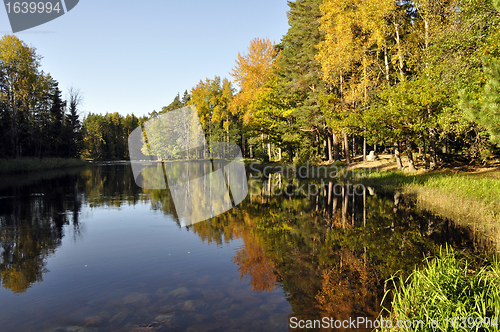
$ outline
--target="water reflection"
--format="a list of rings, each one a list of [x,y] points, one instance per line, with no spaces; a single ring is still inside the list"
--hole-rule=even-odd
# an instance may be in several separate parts
[[[90,312],[100,317],[95,326],[109,330],[129,329],[123,325],[162,327],[151,323],[157,314],[176,316],[181,309],[185,325],[176,326],[181,330],[189,326],[195,318],[202,325],[206,323],[220,330],[226,328],[229,321],[244,325],[251,317],[241,312],[258,312],[261,327],[277,317],[272,315],[277,310],[283,315],[300,319],[377,317],[386,285],[384,281],[397,271],[408,273],[421,263],[423,256],[435,253],[442,244],[448,243],[457,248],[478,248],[478,241],[469,231],[416,208],[413,199],[396,193],[382,193],[373,188],[331,181],[311,181],[283,178],[281,174],[271,174],[267,177],[249,179],[249,198],[236,208],[215,218],[188,226],[186,230],[207,248],[212,244],[222,248],[238,243],[238,247],[230,251],[227,268],[232,269],[243,284],[250,286],[248,291],[230,279],[225,283],[208,276],[222,273],[215,257],[201,256],[197,264],[215,265],[210,269],[202,271],[207,275],[194,277],[193,267],[180,260],[174,267],[160,265],[175,248],[159,236],[148,238],[150,242],[134,238],[118,254],[113,242],[107,246],[101,242],[111,238],[119,238],[120,228],[98,228],[102,234],[87,236],[104,249],[97,255],[113,257],[126,257],[131,263],[140,262],[148,267],[148,277],[139,277],[133,273],[141,267],[111,264],[109,260],[103,260],[101,270],[95,270],[95,283],[101,282],[100,297],[108,297]],[[12,182],[0,188],[0,273],[2,287],[14,293],[21,293],[41,282],[48,272],[46,261],[57,252],[71,251],[61,245],[63,238],[71,235],[85,242],[85,222],[80,221],[87,211],[106,212],[114,221],[124,218],[119,210],[148,205],[150,209],[165,217],[156,223],[182,223],[175,216],[173,200],[168,190],[143,190],[135,185],[131,168],[127,165],[98,165],[72,174],[50,175],[50,179],[37,179],[31,183]],[[131,296],[148,302],[147,311],[129,310],[128,318],[116,319],[123,310],[123,301]],[[255,294],[273,294],[273,300],[253,308],[257,302],[249,300]],[[75,270],[71,276],[75,285],[85,284],[82,270]],[[287,321],[280,315],[279,322],[272,329],[287,330]],[[63,286],[53,302],[64,304],[64,292],[68,291]],[[185,309],[193,305],[194,301],[203,309],[203,315]],[[146,283],[149,293],[129,294],[132,288],[144,288]],[[284,307],[276,300],[282,291],[290,307]],[[113,279],[105,276],[119,274],[125,289]],[[139,218],[128,221],[138,227],[146,221]],[[213,301],[206,299],[206,290],[214,291]],[[240,303],[230,302],[237,298],[245,300]],[[179,283],[175,287],[170,285],[172,279]],[[134,261],[135,251],[142,255]],[[187,298],[174,294],[190,294]],[[157,278],[149,277],[156,270]],[[93,260],[97,254],[88,253]],[[151,221],[154,215],[144,216]],[[54,319],[48,315],[43,319]]]
[[[249,277],[253,290],[260,292],[283,288],[292,307],[292,316],[302,319],[319,319],[329,317],[342,320],[357,317],[377,317],[381,310],[380,304],[387,286],[384,281],[397,271],[410,272],[421,263],[423,256],[436,253],[440,245],[448,243],[460,248],[474,248],[475,244],[467,231],[427,213],[417,212],[412,200],[397,193],[393,195],[377,193],[374,189],[358,185],[324,182],[314,183],[296,180],[284,180],[280,174],[270,174],[268,178],[251,180],[249,184],[251,191],[249,200],[241,207],[222,218],[213,219],[205,223],[195,224],[192,228],[204,241],[221,243],[236,238],[243,239],[244,245],[236,251],[233,260],[238,266],[242,278]]]
[[[75,237],[80,235],[79,214],[82,204],[82,198],[76,173],[72,175],[62,173],[61,176],[47,180],[37,178],[31,181],[31,185],[25,185],[30,182],[30,178],[13,177],[9,179],[11,184],[7,186],[7,180],[3,181],[3,185],[0,189],[0,279],[2,286],[9,289],[15,293],[25,292],[32,284],[43,280],[43,274],[47,272],[45,261],[48,256],[53,254],[60,245],[63,235],[63,226],[72,224]],[[48,175],[51,177],[58,174],[53,172]]]

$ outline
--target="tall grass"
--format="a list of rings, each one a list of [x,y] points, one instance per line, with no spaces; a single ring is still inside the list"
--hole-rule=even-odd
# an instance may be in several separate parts
[[[464,175],[437,173],[427,173],[415,175],[405,174],[400,172],[390,171],[392,172],[373,173],[370,178],[366,179],[366,183],[383,187],[390,190],[419,186],[429,188],[437,188],[441,191],[447,193],[458,194],[462,196],[479,200],[486,203],[494,203],[496,204],[500,202],[500,179],[492,177],[497,173],[500,175],[500,171],[490,174],[486,177],[468,175]]]
[[[41,159],[37,158],[17,158],[15,159],[4,159],[0,160],[0,174],[39,171],[53,169],[76,167],[85,165],[88,163],[85,161],[80,159],[58,158],[45,158]]]
[[[500,266],[496,260],[490,265],[474,270],[464,258],[459,258],[451,248],[446,248],[436,257],[427,259],[424,269],[414,271],[407,279],[396,286],[397,277],[393,277],[394,285],[392,307],[389,318],[392,324],[386,324],[386,331],[398,330],[401,322],[424,322],[420,325],[416,324],[410,327],[406,326],[404,330],[413,331],[500,331],[500,323]]]
[[[453,176],[447,175],[449,176],[442,176],[430,177],[425,180],[424,186],[432,188],[438,188],[442,191],[447,193],[458,194],[465,197],[476,199],[488,204],[498,204],[500,201],[500,180],[489,178],[482,178],[467,176],[459,176],[455,175]]]

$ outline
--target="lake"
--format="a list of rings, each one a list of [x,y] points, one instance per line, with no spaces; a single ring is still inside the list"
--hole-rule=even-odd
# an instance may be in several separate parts
[[[0,331],[288,331],[294,326],[290,323],[327,317],[338,320],[361,317],[374,320],[379,314],[384,291],[393,286],[384,281],[397,272],[406,275],[421,264],[423,258],[438,252],[441,245],[447,244],[474,254],[482,248],[481,240],[472,232],[417,208],[412,198],[395,193],[383,193],[374,188],[355,186],[330,180],[301,180],[278,173],[248,178],[249,195],[239,206],[215,218],[183,227],[177,217],[169,190],[143,190],[135,184],[130,165],[126,163],[101,163],[83,169],[5,176],[0,181]]]

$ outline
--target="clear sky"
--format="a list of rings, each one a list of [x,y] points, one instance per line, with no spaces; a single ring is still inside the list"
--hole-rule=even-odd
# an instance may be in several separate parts
[[[201,79],[212,78],[216,75],[230,78],[229,73],[234,66],[238,52],[245,53],[251,40],[257,37],[270,39],[278,43],[289,27],[286,15],[288,8],[287,0],[143,0],[139,1],[109,0],[81,0],[77,6],[63,16],[37,27],[15,34],[21,40],[37,49],[37,54],[43,56],[41,69],[51,74],[59,83],[65,97],[69,87],[73,86],[81,91],[83,98],[82,113],[97,113],[118,112],[124,115],[132,113],[141,116],[169,104],[178,92],[182,93],[196,85]],[[0,6],[0,36],[12,33],[5,8]]]

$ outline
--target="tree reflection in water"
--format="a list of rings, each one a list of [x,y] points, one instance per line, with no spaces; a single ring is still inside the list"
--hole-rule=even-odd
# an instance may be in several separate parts
[[[265,178],[251,179],[249,185],[250,196],[239,206],[225,214],[187,227],[203,241],[223,245],[239,238],[244,244],[237,249],[232,259],[239,271],[242,279],[247,278],[254,292],[267,292],[282,288],[292,308],[293,316],[307,320],[326,316],[339,319],[360,316],[376,317],[380,311],[380,303],[386,286],[384,281],[399,270],[408,273],[421,263],[424,256],[435,253],[440,244],[448,243],[458,248],[477,247],[477,240],[471,238],[467,230],[455,227],[451,222],[439,219],[423,211],[418,211],[410,198],[397,194],[382,194],[371,188],[359,187],[332,181],[314,183],[317,187],[312,196],[300,191],[308,181],[282,178],[280,174],[272,174]],[[68,174],[52,174],[50,180],[37,178],[30,184],[25,177],[4,182],[0,190],[0,275],[2,286],[16,293],[24,292],[36,282],[41,282],[46,271],[46,260],[61,244],[66,224],[72,226],[74,236],[80,236],[82,229],[78,219],[82,206],[121,208],[119,206],[150,202],[152,209],[175,215],[173,202],[169,190],[143,190],[136,186],[130,167],[122,165],[101,165]]]
[[[460,248],[477,246],[466,230],[457,228],[450,222],[417,210],[412,200],[397,194],[381,194],[370,188],[330,182],[318,182],[317,194],[309,196],[299,189],[304,187],[304,182],[296,179],[283,181],[280,174],[272,174],[267,178],[249,181],[250,197],[244,204],[223,216],[193,225],[191,229],[204,241],[221,243],[238,238],[243,240],[244,245],[236,251],[233,261],[237,264],[242,278],[249,277],[253,290],[258,292],[275,290],[279,286],[283,287],[295,317],[306,319],[329,317],[346,320],[350,317],[377,317],[381,310],[381,301],[386,287],[385,280],[398,271],[407,274],[420,265],[424,256],[436,253],[441,244],[448,243]],[[284,191],[283,185],[290,190]]]
[[[106,206],[118,207],[122,204],[132,205],[144,199],[139,188],[134,183],[130,167],[119,165],[109,165],[105,167],[95,166],[82,170],[81,168],[72,170],[43,172],[35,174],[27,174],[3,176],[0,184],[0,281],[3,287],[15,293],[23,293],[35,283],[42,282],[44,273],[48,272],[46,268],[46,260],[61,244],[64,234],[63,229],[65,225],[72,225],[73,236],[77,238],[82,236],[82,226],[79,222],[79,215],[83,204],[91,207]]]
[[[42,281],[44,272],[46,273],[46,258],[55,252],[56,248],[61,245],[64,225],[73,225],[74,235],[79,237],[80,229],[78,218],[82,203],[82,198],[78,190],[78,177],[75,172],[73,175],[62,172],[58,177],[47,180],[34,177],[34,184],[29,185],[30,176],[9,177],[10,183],[4,181],[0,191],[0,279],[2,286],[16,293],[25,292],[33,283]],[[51,172],[48,177],[57,176],[57,173]]]

